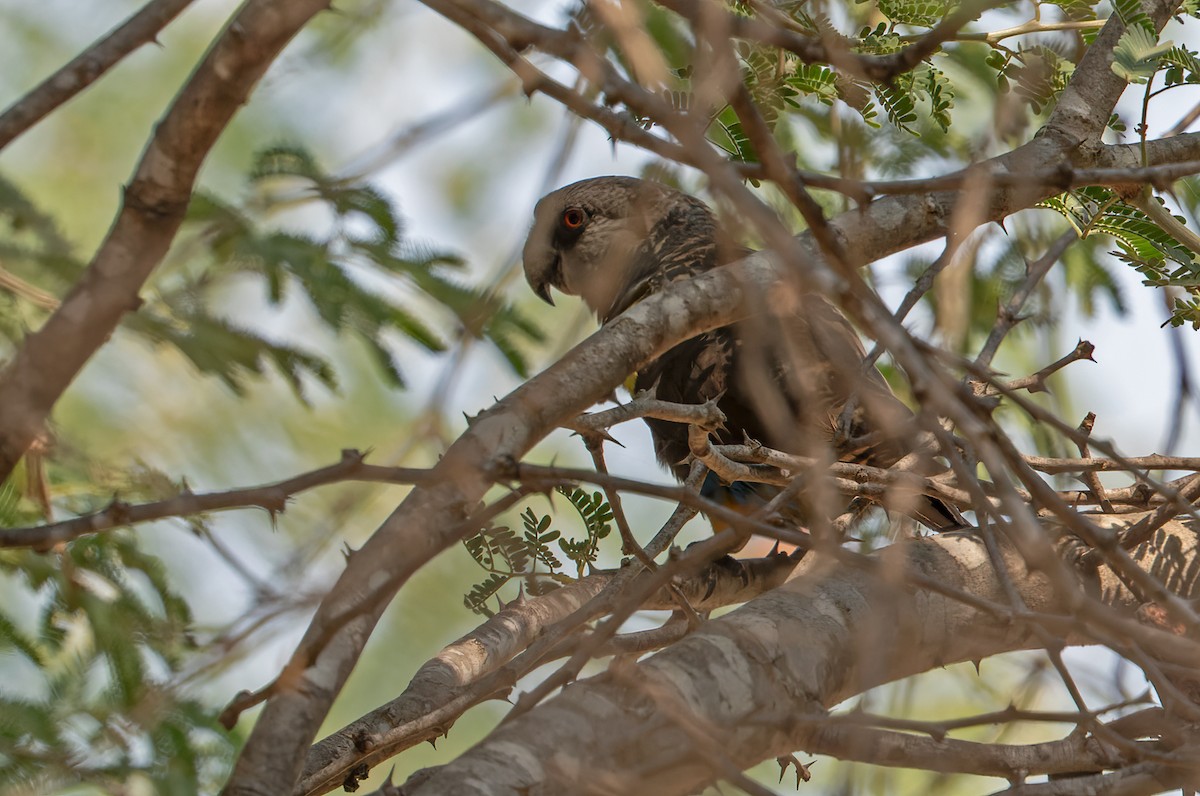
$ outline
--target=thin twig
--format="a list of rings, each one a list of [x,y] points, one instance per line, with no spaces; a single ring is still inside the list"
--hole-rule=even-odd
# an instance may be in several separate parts
[[[650,571],[658,567],[637,541],[630,526],[622,504],[619,491],[610,487],[603,487],[605,496],[611,508],[622,542],[622,553],[636,557]],[[584,441],[597,473],[608,474],[603,449],[603,438],[595,434],[585,435]]]
[[[1106,494],[1105,489],[1096,471],[1090,470],[1082,473],[1082,478],[1085,484],[1099,500],[1101,508],[1105,513],[1113,513],[1114,509]],[[1094,427],[1096,416],[1094,412],[1088,412],[1085,416],[1078,429],[1083,439],[1077,440],[1077,446],[1082,458],[1090,458],[1090,451],[1086,438],[1090,437]]]
[[[232,509],[257,507],[272,513],[282,513],[293,496],[309,489],[349,480],[399,484],[423,483],[428,480],[429,469],[381,467],[364,463],[365,454],[347,449],[338,463],[270,484],[218,492],[195,494],[188,492],[172,498],[134,506],[117,499],[100,512],[44,525],[11,529],[0,529],[0,548],[31,548],[41,551],[81,536],[150,521]]]
[[[1060,235],[1039,259],[1031,263],[1027,263],[1025,280],[1005,305],[999,309],[996,322],[993,328],[975,360],[977,366],[989,366],[996,354],[1003,339],[1022,318],[1020,314],[1026,302],[1037,288],[1053,266],[1078,237],[1074,230],[1069,230]]]

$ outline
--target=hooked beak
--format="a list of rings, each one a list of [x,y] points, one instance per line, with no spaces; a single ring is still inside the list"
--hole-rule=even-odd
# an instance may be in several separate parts
[[[557,287],[561,290],[563,286],[561,255],[551,243],[541,241],[549,238],[549,233],[542,234],[536,226],[527,241],[522,254],[524,272],[528,283],[535,294],[548,304],[555,305],[551,296],[551,287]]]
[[[549,279],[542,279],[540,278],[536,280],[530,279],[530,285],[535,294],[549,305],[554,306],[554,302],[551,293],[551,283]]]

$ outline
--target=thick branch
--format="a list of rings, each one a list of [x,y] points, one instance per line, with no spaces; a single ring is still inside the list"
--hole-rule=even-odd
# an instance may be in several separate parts
[[[520,600],[510,604],[471,633],[449,645],[419,669],[401,695],[312,746],[297,794],[322,794],[344,784],[350,777],[412,746],[444,733],[463,712],[478,702],[507,692],[538,660],[505,678],[498,686],[483,680],[552,628],[595,597],[616,578],[616,572],[600,572],[540,597]],[[764,558],[743,560],[721,559],[698,573],[675,584],[696,610],[704,611],[742,602],[778,586],[795,567],[795,559],[780,554]],[[642,607],[648,609],[669,609],[675,607],[675,598],[664,589]]]
[[[780,588],[758,598],[637,666],[634,676],[685,701],[700,724],[720,729],[722,749],[741,768],[814,742],[814,726],[788,717],[820,714],[826,707],[873,686],[936,667],[1037,644],[1029,630],[925,589],[900,589],[856,569],[838,567],[818,553],[810,553],[801,566],[802,574]],[[580,780],[601,782],[608,792],[691,793],[717,777],[707,760],[685,751],[692,747],[680,729],[654,709],[652,702],[602,675],[573,686],[530,713],[506,723],[470,751],[418,783],[405,793],[515,794],[534,789],[543,794],[574,793]],[[962,589],[982,599],[1006,602],[1005,587],[979,536],[947,534],[914,542],[890,554],[892,565]],[[1195,573],[1186,575],[1195,550],[1197,524],[1174,523],[1142,565],[1168,570],[1185,594],[1196,590]],[[1080,596],[1060,595],[1044,576],[1028,571],[1021,556],[1009,548],[1003,553],[1011,582],[1029,612],[1059,613]],[[1107,571],[1100,576],[1100,588],[1110,602],[1131,607],[1137,602]]]

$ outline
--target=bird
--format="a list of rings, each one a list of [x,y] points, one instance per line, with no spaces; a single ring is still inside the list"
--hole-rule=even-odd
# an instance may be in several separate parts
[[[811,455],[831,451],[834,459],[888,468],[908,453],[901,440],[914,417],[875,367],[864,368],[865,352],[854,326],[825,298],[810,291],[783,302],[786,306],[748,314],[746,319],[693,336],[637,369],[634,393],[650,390],[660,400],[689,404],[715,403],[726,419],[714,435],[718,444],[739,444],[750,439],[788,453]],[[723,227],[708,205],[695,197],[653,181],[620,175],[584,179],[549,193],[535,204],[533,222],[522,252],[527,283],[538,297],[553,305],[552,289],[581,298],[604,326],[635,304],[678,280],[688,279],[743,258],[749,253]],[[725,484],[711,471],[702,485],[701,495],[747,515],[760,510],[781,487],[741,481]],[[687,425],[646,417],[658,460],[683,482],[690,469]],[[964,526],[957,510],[932,498],[913,496],[901,510],[938,532]],[[802,493],[779,512],[784,520],[802,525],[811,520],[814,508]],[[715,532],[725,526],[711,517]]]

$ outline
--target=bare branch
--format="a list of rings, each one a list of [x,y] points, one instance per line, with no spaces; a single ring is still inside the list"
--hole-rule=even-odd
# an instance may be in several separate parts
[[[717,429],[726,421],[714,401],[703,404],[680,404],[658,400],[648,393],[639,393],[629,402],[607,410],[583,414],[569,422],[566,427],[584,434],[599,432],[630,420],[641,418],[653,418],[688,424],[695,424],[704,428]]]
[[[127,55],[146,44],[157,42],[157,34],[186,8],[193,0],[152,0],[118,27],[111,31],[0,114],[0,150],[57,108],[94,82]]]
[[[55,296],[31,284],[0,266],[0,288],[24,299],[41,309],[52,310],[57,309],[60,303]]]
[[[854,760],[874,764],[952,773],[963,773],[1001,777],[1018,782],[1027,776],[1095,771],[1116,768],[1129,762],[1127,755],[1095,738],[1082,733],[1073,733],[1060,740],[1026,745],[980,743],[948,738],[938,739],[880,729],[814,721],[808,728],[809,732],[799,746],[809,753],[829,755],[842,760]],[[1149,751],[1157,745],[1146,744]]]
[[[996,322],[975,361],[975,365],[986,366],[990,365],[1003,340],[1022,318],[1020,314],[1025,304],[1069,246],[1077,240],[1077,235],[1074,230],[1068,230],[1058,237],[1044,254],[1034,262],[1026,264],[1026,278],[1018,289],[998,311]]]
[[[149,521],[238,508],[258,507],[273,514],[284,512],[290,499],[296,494],[317,487],[349,480],[399,484],[422,483],[430,471],[422,469],[382,467],[364,464],[365,455],[357,451],[345,450],[339,463],[267,485],[201,494],[186,492],[176,497],[145,504],[131,505],[116,499],[103,511],[46,525],[12,529],[0,529],[0,548],[32,548],[43,552],[58,544],[89,534]]]
[[[1143,763],[1125,767],[1109,773],[1078,777],[1069,777],[1051,780],[1045,783],[1027,784],[1015,791],[1023,796],[1090,796],[1101,793],[1117,796],[1149,796],[1186,784],[1190,778],[1187,773],[1161,763]],[[996,792],[995,796],[1014,793],[1013,788]],[[1194,756],[1197,750],[1189,750]]]
[[[1093,361],[1094,346],[1088,341],[1080,340],[1075,349],[1061,358],[1030,375],[1009,381],[1005,386],[1008,391],[1025,390],[1031,393],[1040,392],[1048,392],[1045,379],[1072,363],[1083,360]],[[999,394],[999,389],[992,387],[985,387],[982,394],[987,395]]]

